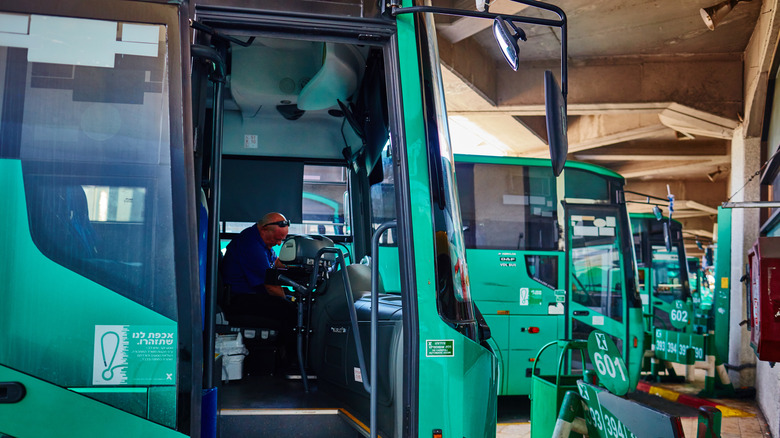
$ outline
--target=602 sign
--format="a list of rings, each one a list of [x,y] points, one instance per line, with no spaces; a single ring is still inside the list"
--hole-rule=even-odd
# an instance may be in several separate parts
[[[672,303],[672,309],[670,312],[670,319],[672,326],[678,329],[682,329],[686,327],[689,323],[691,313],[691,309],[689,304],[681,300],[674,300]]]

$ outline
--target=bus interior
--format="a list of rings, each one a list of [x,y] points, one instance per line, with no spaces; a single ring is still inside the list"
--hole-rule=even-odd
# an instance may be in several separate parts
[[[391,117],[386,89],[386,44],[357,42],[357,36],[326,41],[321,38],[303,39],[301,35],[262,35],[248,28],[223,35],[204,26],[199,36],[224,49],[224,78],[206,62],[194,67],[195,123],[203,140],[201,162],[205,210],[210,216],[218,204],[218,235],[208,232],[209,265],[219,264],[220,252],[234,236],[269,212],[282,212],[291,222],[287,243],[276,251],[288,266],[283,275],[299,282],[302,290],[286,289],[303,310],[302,347],[303,368],[296,376],[274,368],[275,338],[279,336],[277,321],[246,321],[221,313],[216,328],[217,338],[240,332],[248,351],[239,380],[222,372],[223,386],[219,389],[220,430],[224,437],[262,427],[265,433],[307,429],[310,436],[350,436],[367,431],[369,396],[365,386],[370,348],[371,263],[395,265],[393,270],[384,269],[378,280],[377,396],[379,433],[384,437],[401,434],[404,344],[397,247],[391,245],[397,237],[396,229],[385,230],[380,257],[371,258],[372,235],[381,223],[395,219],[394,155],[390,146]],[[217,313],[229,298],[217,280]],[[350,313],[356,314],[362,344],[357,345]],[[227,370],[233,357],[222,356],[222,370]],[[287,246],[295,247],[288,258]],[[316,252],[326,246],[328,253]],[[312,278],[314,265],[319,273]]]

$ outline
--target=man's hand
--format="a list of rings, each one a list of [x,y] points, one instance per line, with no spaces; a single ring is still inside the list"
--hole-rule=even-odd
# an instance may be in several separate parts
[[[277,285],[265,285],[265,288],[269,295],[274,296],[280,297],[281,298],[286,299],[286,296],[281,286]]]

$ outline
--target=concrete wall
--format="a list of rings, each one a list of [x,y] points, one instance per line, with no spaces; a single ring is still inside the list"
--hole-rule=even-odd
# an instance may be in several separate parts
[[[757,392],[756,398],[759,406],[766,419],[773,437],[780,437],[780,367],[771,368],[767,362],[757,361],[754,353],[749,344],[749,334],[744,326],[739,327],[739,322],[745,319],[746,294],[744,285],[738,281],[744,273],[747,260],[747,253],[758,237],[760,224],[759,209],[734,209],[732,213],[732,253],[731,276],[731,298],[729,363],[733,365],[756,363],[756,368],[746,368],[740,372],[730,371],[729,374],[735,387],[754,386]],[[735,131],[732,143],[732,166],[729,195],[734,194],[732,201],[760,201],[760,188],[757,176],[747,184],[748,179],[760,168],[760,138],[743,138],[743,131],[741,127]]]
[[[767,421],[772,437],[776,437],[780,436],[780,366],[770,367],[768,362],[758,361],[756,371],[756,377],[757,401],[759,406]]]
[[[746,319],[746,291],[743,283],[739,281],[745,271],[745,264],[747,260],[747,253],[758,237],[759,225],[759,209],[734,209],[732,213],[732,256],[730,289],[731,287],[729,346],[729,364],[736,365],[755,362],[755,355],[749,345],[749,335],[745,325],[739,326],[740,322]],[[734,202],[759,200],[759,180],[755,177],[750,183],[746,182],[760,166],[760,139],[756,138],[743,139],[743,130],[741,125],[735,130],[732,142],[732,157],[730,186],[728,194]],[[755,369],[747,368],[739,372],[731,371],[729,375],[736,387],[755,385]]]

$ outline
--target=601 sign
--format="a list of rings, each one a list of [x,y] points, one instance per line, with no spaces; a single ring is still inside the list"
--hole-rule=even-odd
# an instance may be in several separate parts
[[[625,364],[621,354],[612,340],[606,333],[597,330],[590,333],[588,340],[588,353],[591,361],[595,367],[600,383],[608,390],[615,395],[622,396],[627,393],[630,385]]]

